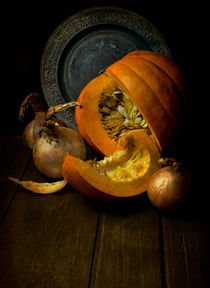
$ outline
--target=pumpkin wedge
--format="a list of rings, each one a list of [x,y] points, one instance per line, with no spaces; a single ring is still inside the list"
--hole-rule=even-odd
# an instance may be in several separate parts
[[[143,129],[150,135],[152,135],[161,152],[172,147],[179,135],[188,106],[184,90],[182,73],[176,63],[169,57],[148,51],[135,51],[130,53],[107,68],[105,72],[92,80],[86,85],[79,96],[78,101],[82,106],[82,108],[76,107],[76,121],[80,133],[90,146],[102,154],[107,155],[111,155],[117,147],[117,143],[122,136],[129,131],[137,129]]]
[[[67,154],[63,163],[62,170],[64,178],[78,191],[91,198],[104,200],[105,199],[110,199],[127,197],[131,197],[142,193],[146,191],[151,177],[160,167],[159,161],[160,157],[159,150],[151,138],[144,130],[140,130],[129,131],[126,135],[120,138],[116,151],[111,155],[99,161],[92,160],[84,161]]]

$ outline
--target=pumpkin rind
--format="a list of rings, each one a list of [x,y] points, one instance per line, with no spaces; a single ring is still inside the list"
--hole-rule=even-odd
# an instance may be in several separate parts
[[[79,131],[84,138],[89,139],[89,143],[104,154],[109,156],[116,148],[115,141],[108,136],[101,123],[100,115],[98,111],[98,104],[101,94],[106,90],[113,90],[119,88],[127,94],[141,113],[146,121],[158,146],[161,151],[166,150],[174,145],[182,125],[183,115],[184,117],[187,101],[184,92],[182,74],[174,61],[166,56],[147,51],[133,51],[107,68],[104,74],[100,75],[88,83],[81,93],[80,98],[83,109],[76,107],[76,119]]]
[[[133,58],[140,57],[145,60],[146,60],[156,65],[168,74],[180,91],[185,102],[188,106],[188,101],[186,97],[185,91],[183,83],[183,75],[177,64],[174,61],[174,60],[166,56],[149,51],[135,51],[130,53],[125,57],[135,57]]]
[[[63,164],[63,174],[65,178],[71,185],[73,187],[79,192],[84,195],[89,197],[90,198],[98,200],[110,200],[116,197],[106,194],[90,185],[89,183],[82,178],[75,164],[75,160],[78,159],[73,157],[69,154],[65,157]]]

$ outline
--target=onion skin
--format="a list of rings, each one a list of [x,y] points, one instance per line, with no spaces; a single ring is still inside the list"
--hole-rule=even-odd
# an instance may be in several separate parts
[[[33,132],[34,129],[33,129],[35,121],[36,120],[32,120],[32,121],[28,123],[24,130],[23,135],[23,142],[25,146],[32,150],[34,146],[36,140],[38,136],[38,135],[36,136]]]
[[[40,130],[45,120],[45,113],[41,112],[39,112],[33,120],[27,124],[24,130],[23,135],[23,141],[25,146],[30,148],[32,151],[36,141],[39,137]],[[59,125],[63,127],[67,127],[67,126],[64,122],[59,119],[55,117],[54,117],[50,120],[53,121],[55,125]]]
[[[33,157],[34,163],[37,169],[44,175],[50,178],[56,179],[63,177],[62,172],[62,165],[66,152],[78,158],[85,160],[86,156],[86,147],[84,142],[82,138],[78,133],[71,129],[65,127],[57,126],[53,127],[55,128],[45,128],[42,132],[40,137],[36,141],[33,150]]]
[[[164,212],[177,212],[183,209],[184,205],[186,201],[189,197],[191,193],[192,187],[192,176],[189,171],[179,167],[167,166],[162,168],[155,173],[151,178],[147,191],[149,199],[154,206],[160,210]]]
[[[66,179],[63,179],[63,180],[51,183],[36,183],[38,182],[20,180],[16,178],[12,177],[8,177],[10,180],[20,185],[26,189],[38,194],[50,194],[55,193],[59,191],[66,186],[67,182]]]

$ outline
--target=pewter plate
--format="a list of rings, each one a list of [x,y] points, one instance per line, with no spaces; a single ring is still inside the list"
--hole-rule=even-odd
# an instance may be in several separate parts
[[[46,102],[50,106],[77,100],[80,93],[87,83],[107,67],[130,52],[137,50],[149,50],[171,57],[171,52],[165,40],[158,30],[145,18],[131,11],[114,7],[96,7],[81,12],[72,16],[58,26],[49,39],[44,50],[41,61],[40,73],[41,77],[41,86]],[[69,109],[58,114],[58,118],[62,120],[72,129],[77,130],[74,114],[74,110]]]

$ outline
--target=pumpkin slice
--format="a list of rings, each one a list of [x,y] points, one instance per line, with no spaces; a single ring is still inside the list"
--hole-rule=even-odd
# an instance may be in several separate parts
[[[102,160],[98,161],[92,160],[84,161],[67,154],[64,160],[62,168],[64,178],[77,190],[88,197],[96,199],[103,199],[129,197],[140,194],[146,191],[151,177],[160,167],[158,160],[160,159],[159,151],[153,141],[144,130],[139,129],[128,132],[125,136],[121,138],[118,144],[117,149],[111,156],[106,157]]]
[[[184,92],[182,74],[174,61],[166,56],[147,51],[134,51],[108,67],[105,72],[88,83],[79,96],[78,102],[81,103],[83,108],[76,107],[76,122],[81,135],[94,149],[105,155],[111,155],[115,150],[120,137],[129,131],[137,129],[143,129],[150,135],[152,135],[161,152],[162,151],[172,147],[180,132],[186,112],[187,102]]]

